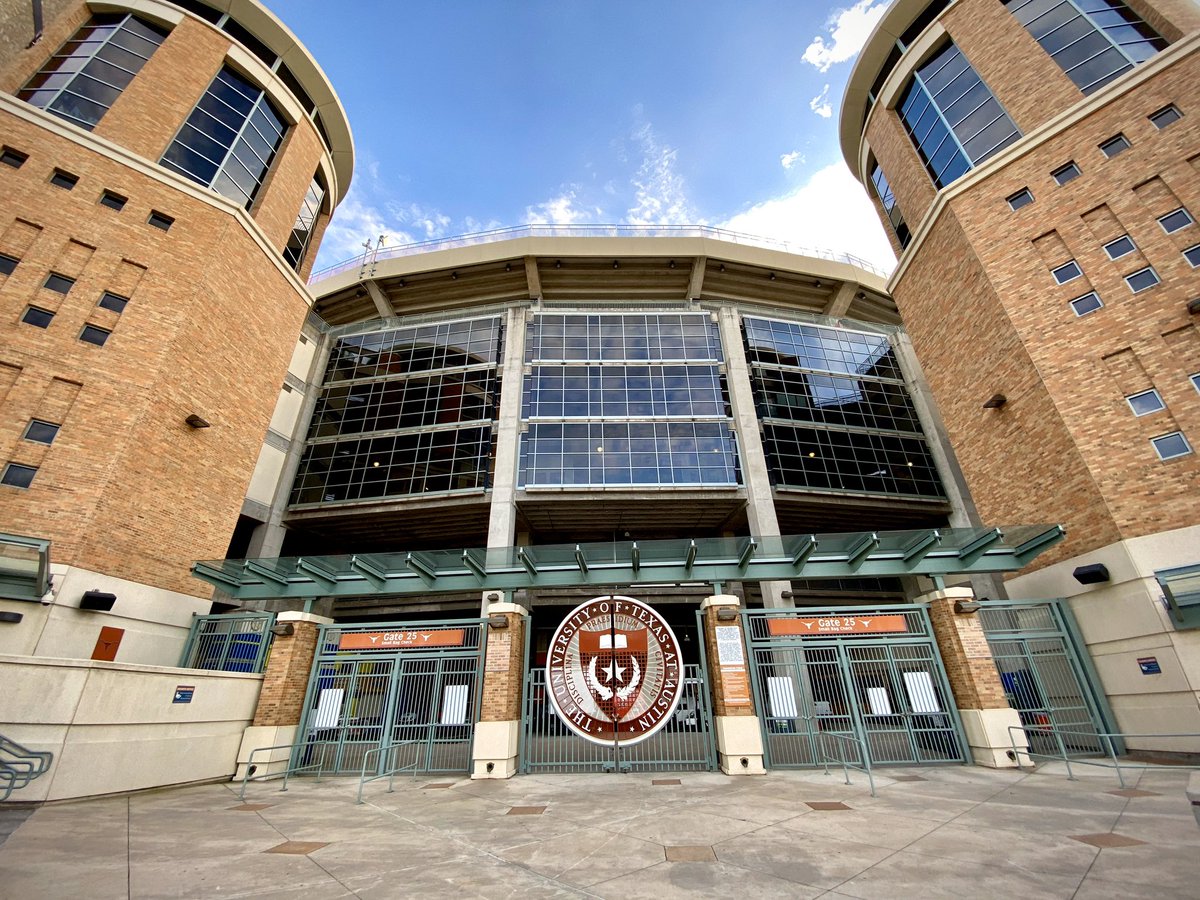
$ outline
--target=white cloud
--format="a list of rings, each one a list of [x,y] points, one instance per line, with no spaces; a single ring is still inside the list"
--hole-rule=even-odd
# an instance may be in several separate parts
[[[563,189],[560,194],[542,203],[526,207],[524,221],[528,224],[545,224],[568,225],[592,221],[594,216],[599,210],[583,209],[578,204],[578,186],[570,186]]]
[[[378,207],[365,195],[369,189],[361,186],[363,181],[355,181],[346,197],[336,209],[322,240],[318,268],[352,258],[364,252],[363,242],[369,239],[373,246],[381,234],[385,237],[385,246],[394,246],[420,239],[400,227],[393,213]]]
[[[631,136],[642,152],[642,160],[631,181],[634,192],[633,203],[626,212],[625,223],[638,225],[659,224],[704,224],[687,201],[684,178],[675,171],[677,150],[659,143],[650,124],[646,123],[640,126]]]
[[[832,107],[828,97],[830,86],[829,84],[825,84],[821,93],[810,100],[810,109],[819,116],[829,119],[832,115]]]
[[[890,4],[891,0],[860,0],[853,6],[836,10],[828,23],[829,42],[821,35],[815,37],[805,50],[802,58],[822,72],[826,72],[834,64],[847,61],[856,55]]]
[[[783,240],[800,249],[811,248],[850,253],[886,270],[894,268],[895,258],[883,229],[863,188],[853,177],[843,163],[839,162],[814,173],[805,184],[790,194],[762,202],[722,223],[720,227],[735,231]]]
[[[780,155],[780,163],[785,170],[791,170],[796,164],[803,165],[806,161],[805,155],[799,150]]]

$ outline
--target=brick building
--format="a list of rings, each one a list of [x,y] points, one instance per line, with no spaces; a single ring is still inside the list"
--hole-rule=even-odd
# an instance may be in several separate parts
[[[288,29],[258,2],[43,3],[40,23],[25,2],[0,3],[0,113],[3,154],[0,170],[0,531],[48,541],[51,568],[41,603],[0,602],[24,621],[0,631],[0,652],[88,658],[98,649],[96,623],[107,625],[107,649],[127,662],[175,663],[193,613],[209,612],[212,592],[188,574],[194,558],[224,555],[282,387],[312,301],[304,285],[329,215],[348,189],[354,157],[348,122],[328,80]]]
[[[1200,226],[1200,112],[1194,106],[1200,75],[1200,8],[1186,0],[971,0],[937,2],[897,0],[871,35],[848,82],[840,119],[843,155],[874,201],[900,259],[888,283],[915,346],[980,514],[987,521],[1056,521],[1067,526],[1067,540],[1006,584],[1010,597],[1069,597],[1123,732],[1200,732],[1199,599],[1186,582],[1200,561],[1200,403]]]

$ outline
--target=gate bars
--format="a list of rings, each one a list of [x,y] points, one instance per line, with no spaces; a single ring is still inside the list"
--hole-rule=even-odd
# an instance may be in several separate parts
[[[486,637],[486,619],[434,621],[322,626],[318,638],[319,649],[308,684],[300,730],[302,738],[292,761],[293,766],[321,762],[327,772],[361,774],[367,755],[388,744],[403,748],[403,759],[388,758],[388,765],[410,767],[416,772],[468,772],[475,724],[479,716]],[[377,754],[376,768],[384,768],[384,754]],[[367,649],[373,635],[381,649]],[[405,635],[418,635],[407,644]]]

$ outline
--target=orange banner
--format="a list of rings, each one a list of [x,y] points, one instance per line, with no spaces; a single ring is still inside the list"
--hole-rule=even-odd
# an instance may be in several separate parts
[[[416,649],[430,647],[460,646],[464,643],[465,629],[447,629],[443,630],[398,631],[353,633],[341,634],[338,645],[338,650],[409,649]]]
[[[821,635],[883,633],[903,633],[907,631],[905,616],[901,614],[882,615],[781,618],[772,618],[768,620],[768,631],[771,636]]]

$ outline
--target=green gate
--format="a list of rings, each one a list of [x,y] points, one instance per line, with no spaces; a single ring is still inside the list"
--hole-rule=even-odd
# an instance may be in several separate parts
[[[258,673],[264,671],[273,636],[270,630],[276,617],[272,612],[241,612],[213,615],[194,616],[189,634],[181,656],[180,667],[220,671]]]
[[[548,696],[545,668],[528,666],[524,678],[520,767],[521,772],[607,772],[710,771],[716,769],[716,756],[705,653],[699,652],[700,663],[683,665],[684,683],[678,706],[670,721],[650,737],[630,745],[598,744],[578,736],[564,725]],[[697,636],[703,636],[700,616],[697,612]]]
[[[486,619],[426,622],[398,622],[359,626],[323,625],[305,702],[305,711],[298,735],[297,765],[323,764],[325,772],[361,773],[366,752],[386,746],[399,745],[394,754],[373,753],[374,767],[381,771],[386,758],[389,766],[414,765],[418,772],[467,772],[470,768],[474,724],[478,717],[485,645]]]
[[[1011,707],[1018,711],[1031,749],[1037,754],[1062,754],[1095,755],[1107,752],[1098,733],[1115,732],[1103,693],[1096,689],[1097,680],[1069,608],[1063,600],[1006,601],[988,600],[981,605],[980,619]]]
[[[891,606],[878,608],[848,607],[818,610],[753,611],[741,613],[752,657],[751,676],[763,734],[764,762],[768,768],[801,768],[821,765],[828,757],[847,757],[849,763],[862,766],[864,751],[872,765],[965,762],[965,740],[925,606]]]

